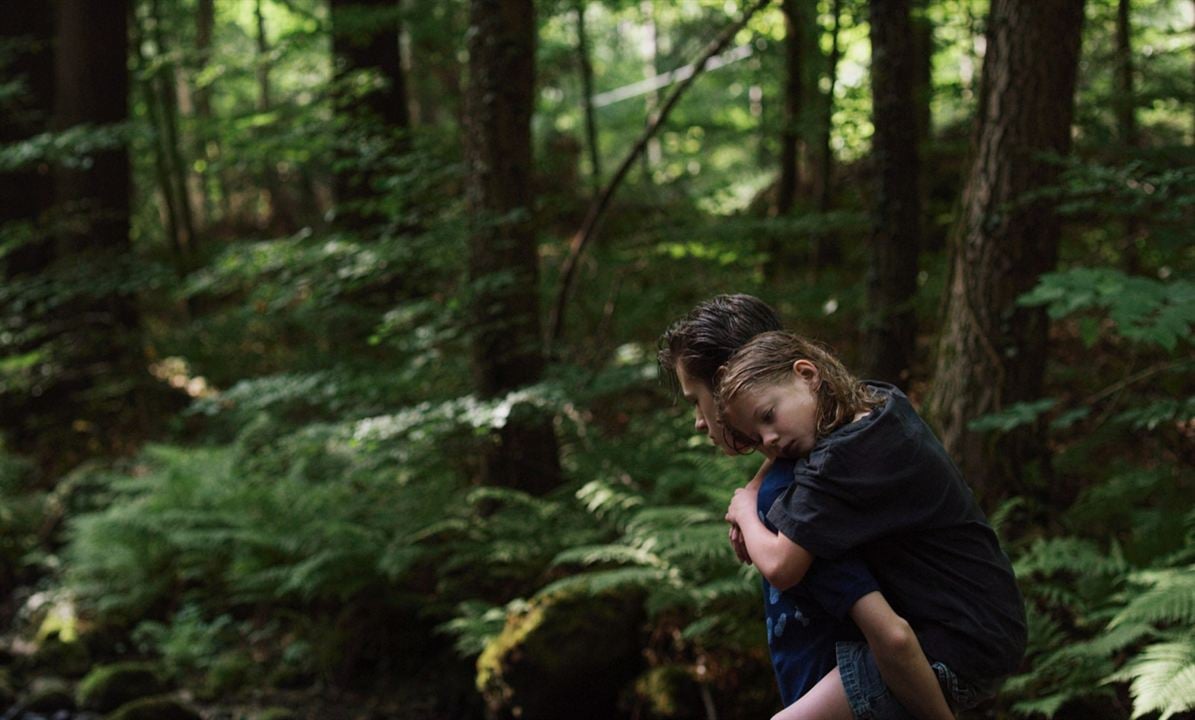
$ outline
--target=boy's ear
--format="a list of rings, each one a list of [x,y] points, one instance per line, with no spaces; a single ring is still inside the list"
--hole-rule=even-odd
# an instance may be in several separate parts
[[[793,371],[795,375],[809,383],[811,389],[816,390],[820,383],[820,372],[814,363],[806,359],[801,359],[794,362],[793,367]]]

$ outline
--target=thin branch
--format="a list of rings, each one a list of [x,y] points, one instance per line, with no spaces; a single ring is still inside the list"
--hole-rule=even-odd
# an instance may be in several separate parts
[[[613,196],[635,162],[644,151],[648,143],[665,121],[680,98],[713,57],[723,50],[756,12],[769,4],[773,0],[757,0],[744,11],[741,18],[725,30],[705,48],[698,60],[693,63],[693,72],[676,86],[659,110],[657,116],[645,129],[610,180],[590,205],[581,227],[571,239],[569,253],[563,263],[555,301],[549,321],[549,348],[555,345],[563,335],[565,310],[580,258],[595,235]]]

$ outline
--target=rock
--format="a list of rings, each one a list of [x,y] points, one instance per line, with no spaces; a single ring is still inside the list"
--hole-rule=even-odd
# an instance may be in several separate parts
[[[106,713],[135,700],[151,696],[160,695],[168,690],[168,686],[149,664],[144,663],[126,662],[97,667],[82,680],[77,691],[78,705],[83,709]]]
[[[483,651],[477,662],[477,686],[485,701],[488,715],[495,720],[550,720],[566,717],[585,720],[620,716],[617,699],[642,666],[641,637],[644,615],[640,592],[610,591],[597,596],[568,591],[533,600],[526,611],[508,616],[505,628]]]
[[[16,714],[17,718],[22,714],[37,714],[49,716],[59,711],[74,712],[76,705],[70,687],[66,682],[56,678],[45,678],[35,682],[28,696],[16,706],[19,710]]]
[[[61,677],[78,678],[86,674],[91,665],[91,656],[87,648],[82,642],[76,641],[66,642],[55,636],[51,636],[42,642],[39,648],[29,660],[29,664],[39,672],[47,672]]]
[[[164,696],[143,698],[124,705],[105,717],[105,720],[202,720],[201,716],[194,710],[172,698]]]
[[[291,709],[279,707],[265,709],[254,717],[254,720],[298,720],[298,715]]]
[[[700,688],[693,675],[691,669],[680,665],[666,665],[650,669],[636,680],[634,687],[637,705],[643,708],[645,717],[666,719],[679,718],[700,717],[704,711],[700,695]]]

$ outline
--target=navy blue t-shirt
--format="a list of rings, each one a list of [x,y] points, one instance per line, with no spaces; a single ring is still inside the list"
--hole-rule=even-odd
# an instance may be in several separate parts
[[[769,649],[782,700],[785,707],[795,702],[836,666],[835,645],[839,640],[862,640],[860,633],[848,616],[850,609],[859,598],[879,588],[876,581],[861,559],[849,555],[835,560],[816,560],[799,584],[782,593],[762,578]],[[766,511],[793,482],[794,462],[789,460],[777,460],[762,482],[758,495],[757,507],[761,519],[772,533],[778,530],[766,518]]]
[[[1006,676],[1016,670],[1026,646],[1025,608],[1008,559],[965,482],[944,449],[901,391],[889,385],[875,383],[871,385],[886,401],[862,419],[839,428],[817,443],[809,455],[795,464],[794,481],[769,509],[766,516],[782,533],[820,559],[834,559],[848,552],[858,551],[879,582],[888,601],[914,628],[929,659],[943,662],[962,677],[974,680]]]

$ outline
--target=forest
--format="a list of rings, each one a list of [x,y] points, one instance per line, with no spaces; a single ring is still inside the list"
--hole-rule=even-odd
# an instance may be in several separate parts
[[[854,373],[901,387],[954,459],[1010,558],[1025,605],[1029,644],[1017,672],[966,718],[1072,720],[1195,718],[1195,1],[1177,0],[3,0],[0,30],[0,718],[7,720],[341,719],[480,720],[579,718],[746,720],[779,712],[757,569],[738,562],[727,539],[726,504],[759,468],[759,456],[727,457],[711,447],[657,361],[661,333],[698,303],[721,293],[751,293],[776,307],[786,327],[828,344]]]

